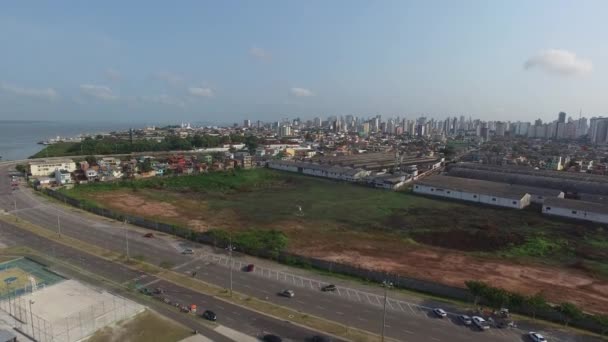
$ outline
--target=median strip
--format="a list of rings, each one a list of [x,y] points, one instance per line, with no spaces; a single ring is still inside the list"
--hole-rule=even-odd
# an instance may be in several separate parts
[[[48,239],[81,251],[113,262],[122,264],[132,269],[152,274],[159,278],[204,294],[209,295],[229,303],[281,320],[288,321],[294,324],[335,336],[344,339],[357,342],[376,341],[380,339],[379,335],[366,331],[346,326],[339,323],[301,312],[282,306],[274,304],[236,292],[231,297],[226,289],[184,275],[177,272],[144,262],[140,260],[126,259],[124,255],[105,249],[65,235],[60,236],[56,233],[40,227],[9,214],[0,215],[1,220]],[[392,339],[384,339],[390,341]]]

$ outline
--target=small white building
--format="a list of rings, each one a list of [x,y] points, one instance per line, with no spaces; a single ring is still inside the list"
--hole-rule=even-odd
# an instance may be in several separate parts
[[[361,180],[366,176],[370,175],[371,171],[338,166],[324,165],[308,162],[304,162],[280,160],[272,160],[267,163],[269,168],[274,169],[304,174],[307,175],[333,179],[354,182]]]
[[[67,159],[61,160],[46,160],[31,162],[30,165],[30,172],[34,177],[41,176],[52,176],[56,169],[65,170],[69,172],[72,172],[76,170],[76,164],[74,161]]]
[[[558,198],[547,198],[543,204],[542,213],[544,214],[589,221],[603,223],[608,223],[608,206],[599,203],[568,199]]]
[[[93,169],[89,169],[85,171],[85,177],[86,177],[88,181],[92,181],[96,179],[97,179],[98,175],[97,171]]]
[[[525,191],[507,184],[480,180],[438,175],[428,177],[415,183],[413,187],[413,192],[416,193],[472,202],[504,207],[519,209],[523,209],[529,205],[531,201],[531,196]]]
[[[55,169],[55,181],[57,185],[63,185],[68,184],[72,182],[71,174],[69,171],[65,170],[61,170],[57,169],[56,171]]]

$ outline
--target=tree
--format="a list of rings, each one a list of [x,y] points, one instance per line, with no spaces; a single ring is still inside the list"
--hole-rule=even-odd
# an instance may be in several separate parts
[[[500,288],[488,287],[484,298],[492,308],[498,309],[503,307],[508,306],[510,297],[509,298],[509,293],[505,290]]]
[[[85,161],[89,164],[89,166],[97,165],[97,160],[95,156],[91,155],[85,157]]]
[[[527,298],[526,298],[525,302],[526,304],[532,312],[533,319],[535,319],[535,316],[538,311],[543,309],[547,307],[547,303],[545,298],[542,292],[539,292]]]
[[[608,331],[608,316],[606,315],[604,315],[598,314],[594,316],[594,320],[597,322],[600,327],[602,336],[606,334]]]
[[[476,307],[478,303],[481,298],[482,298],[489,286],[485,283],[480,281],[471,280],[469,281],[465,281],[465,285],[474,298],[474,304]]]
[[[567,327],[570,322],[582,318],[583,314],[582,310],[581,310],[575,305],[571,303],[564,302],[559,305],[558,309],[561,313],[564,321],[565,326]]]

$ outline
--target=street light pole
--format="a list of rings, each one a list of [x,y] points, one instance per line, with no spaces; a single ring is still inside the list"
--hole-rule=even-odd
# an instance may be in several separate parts
[[[126,246],[127,260],[131,259],[130,258],[129,247],[128,232],[127,225],[127,221],[125,218],[124,222],[125,232]]]
[[[385,334],[386,316],[387,296],[388,288],[392,287],[392,283],[389,282],[385,280],[382,285],[383,285],[384,289],[384,294],[383,315],[382,325],[381,336],[381,342],[385,342]]]
[[[61,236],[61,230],[60,215],[58,210],[57,212],[57,222],[58,234],[60,238]]]
[[[229,249],[230,275],[230,297],[232,297],[233,293],[233,273],[232,275],[233,269],[233,265],[232,252],[233,248],[231,240],[231,236],[229,239]]]

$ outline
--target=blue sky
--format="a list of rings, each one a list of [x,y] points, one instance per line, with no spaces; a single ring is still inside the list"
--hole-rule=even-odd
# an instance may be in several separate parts
[[[598,1],[278,1],[107,1],[99,2],[59,1],[37,2],[24,0],[0,3],[0,119],[75,119],[101,121],[110,120],[240,122],[243,118],[269,120],[297,116],[306,117],[353,114],[412,117],[422,115],[439,118],[459,114],[488,119],[516,120],[553,119],[560,110],[577,116],[581,108],[586,116],[605,115],[608,109],[608,43],[607,1]]]

